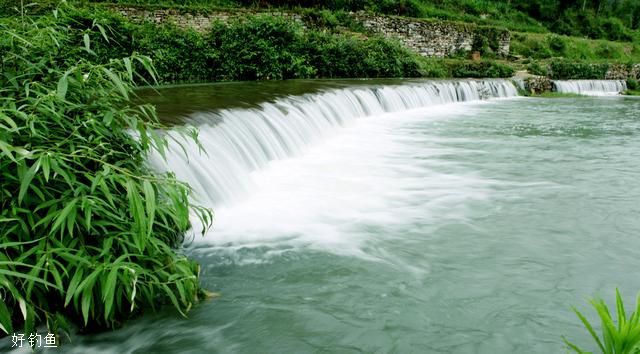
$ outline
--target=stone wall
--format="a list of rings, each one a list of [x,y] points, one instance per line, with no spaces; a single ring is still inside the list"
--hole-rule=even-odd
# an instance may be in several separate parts
[[[118,6],[111,9],[132,21],[137,23],[148,22],[159,24],[172,23],[183,29],[193,29],[200,32],[205,32],[211,28],[213,23],[217,21],[228,23],[233,20],[240,20],[249,16],[256,15],[261,15],[281,17],[299,24],[305,26],[302,15],[294,13],[278,11],[273,11],[257,12],[244,10],[232,11],[218,11],[207,13],[197,13],[185,12],[174,9],[151,9],[132,7],[122,7]]]
[[[612,64],[605,75],[605,79],[621,80],[632,79],[636,79],[634,80],[640,79],[640,64],[629,65],[619,64]]]
[[[505,30],[487,30],[471,24],[437,21],[427,21],[391,16],[375,15],[364,12],[350,13],[354,19],[362,24],[368,31],[397,39],[405,46],[424,56],[431,57],[444,57],[464,52],[469,52],[473,49],[475,41],[482,36],[486,39],[487,33],[496,38],[491,38],[495,53],[505,56],[509,54],[510,40],[510,33]],[[234,19],[242,19],[252,15],[262,15],[282,17],[300,24],[304,27],[313,25],[310,18],[298,13],[282,11],[273,11],[259,12],[240,9],[236,11],[219,11],[207,13],[196,13],[184,12],[174,9],[152,9],[129,6],[117,6],[112,9],[135,22],[149,22],[158,24],[167,23],[173,23],[182,28],[189,28],[204,32],[211,28],[213,21],[221,21],[226,23]]]
[[[421,55],[429,57],[444,57],[456,54],[460,52],[470,52],[474,48],[474,43],[481,34],[481,29],[471,24],[465,24],[450,22],[430,21],[389,16],[374,15],[363,12],[359,12],[352,15],[367,29],[373,32],[382,34],[387,37],[395,38]],[[510,35],[508,31],[499,31],[495,33],[495,52],[500,55],[508,56],[510,48]]]
[[[525,90],[532,94],[541,94],[547,92],[551,92],[553,88],[552,80],[544,76],[532,76],[525,79],[524,82]]]

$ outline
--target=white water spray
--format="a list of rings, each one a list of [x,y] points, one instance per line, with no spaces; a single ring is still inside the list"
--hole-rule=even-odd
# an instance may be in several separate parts
[[[356,87],[281,99],[274,102],[264,103],[257,109],[236,109],[194,114],[191,123],[196,125],[200,132],[199,137],[206,154],[202,154],[197,146],[189,141],[185,141],[186,155],[176,144],[170,147],[166,162],[156,155],[150,158],[152,165],[161,170],[169,170],[175,172],[178,178],[188,183],[193,187],[200,202],[212,207],[224,204],[245,196],[251,184],[250,173],[265,167],[269,161],[295,156],[308,146],[328,135],[335,130],[353,123],[355,119],[449,103],[471,101],[489,98],[517,96],[517,90],[509,80],[467,80],[463,81],[432,81],[395,86],[367,87]],[[178,138],[176,132],[168,132]]]

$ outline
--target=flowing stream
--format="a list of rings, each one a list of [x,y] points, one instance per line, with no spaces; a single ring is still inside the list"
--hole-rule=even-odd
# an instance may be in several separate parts
[[[166,120],[198,126],[204,155],[190,141],[170,151],[167,161],[152,156],[151,163],[159,169],[171,170],[194,187],[196,201],[215,208],[215,227],[203,237],[194,235],[185,252],[202,264],[202,285],[222,296],[196,306],[185,320],[171,311],[147,315],[116,331],[88,336],[75,336],[61,351],[75,353],[503,353],[564,353],[562,335],[592,350],[589,336],[571,310],[572,304],[594,317],[584,299],[596,294],[611,301],[616,286],[631,300],[640,288],[640,202],[640,100],[626,97],[518,98],[513,83],[503,80],[457,81],[345,81],[279,83],[296,88],[289,95],[286,89],[250,100],[245,95],[264,83],[199,86],[165,92],[160,110]],[[225,92],[225,87],[239,94],[226,106],[214,100],[211,109],[198,93]]]

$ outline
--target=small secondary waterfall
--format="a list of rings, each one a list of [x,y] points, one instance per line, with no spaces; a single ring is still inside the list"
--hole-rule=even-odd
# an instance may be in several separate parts
[[[599,96],[616,95],[626,90],[626,82],[623,80],[553,80],[555,91],[563,93],[573,93],[594,96]]]
[[[234,109],[193,114],[189,123],[199,128],[199,139],[203,153],[197,145],[173,131],[167,133],[177,140],[185,142],[180,145],[175,141],[171,141],[166,161],[156,154],[150,157],[151,164],[158,169],[173,171],[179,179],[189,183],[201,203],[215,205],[231,200],[245,193],[251,184],[250,172],[265,167],[269,161],[297,155],[306,146],[320,139],[339,127],[347,125],[357,118],[426,107],[434,105],[502,97],[517,96],[517,90],[510,80],[462,80],[458,81],[432,81],[393,86],[353,87],[300,96],[291,96],[271,102],[264,103],[255,109]]]

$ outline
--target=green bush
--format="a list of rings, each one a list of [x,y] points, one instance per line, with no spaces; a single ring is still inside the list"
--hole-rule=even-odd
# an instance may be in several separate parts
[[[449,64],[451,75],[451,77],[460,78],[507,78],[512,76],[515,70],[509,66],[491,61],[479,61],[481,62],[466,61],[462,62],[454,62]]]
[[[151,78],[155,74],[149,58],[137,55],[119,59],[97,58],[93,44],[107,39],[108,28],[97,25],[79,31],[66,24],[74,21],[61,10],[56,17],[46,16],[24,23],[17,19],[0,23],[0,90],[3,98],[0,103],[0,289],[5,296],[0,303],[0,329],[8,334],[15,332],[31,333],[39,324],[46,324],[53,333],[70,321],[85,329],[112,328],[145,309],[171,304],[182,313],[188,311],[199,299],[198,265],[175,251],[189,227],[189,212],[194,210],[206,226],[212,218],[208,211],[189,205],[189,188],[169,174],[157,174],[146,167],[145,158],[151,150],[164,151],[166,142],[155,130],[161,127],[151,106],[131,106],[130,101],[136,82],[144,82],[137,69],[144,69]]]
[[[638,90],[640,87],[638,81],[634,79],[627,79],[626,84],[627,82],[627,88],[630,90]]]
[[[607,72],[610,66],[609,64],[603,64],[585,63],[560,60],[556,60],[551,62],[549,66],[551,78],[564,80],[569,79],[604,79]]]
[[[549,74],[549,70],[547,66],[534,61],[530,63],[527,67],[528,72],[534,75],[544,76],[548,76]]]
[[[565,52],[567,45],[566,41],[562,37],[555,35],[551,35],[547,37],[548,46],[556,55],[557,56],[563,56]]]
[[[40,15],[53,10],[59,1],[53,0],[49,0],[31,1],[27,0],[23,1],[19,0],[0,0],[0,17],[4,17],[24,15]]]
[[[478,51],[485,56],[495,56],[500,48],[500,39],[505,36],[508,36],[508,31],[504,29],[493,27],[479,26],[474,31],[474,39],[472,45],[472,51]]]
[[[246,80],[304,78],[313,76],[314,69],[307,64],[305,58],[300,55],[304,45],[303,34],[298,27],[280,18],[261,16],[245,21],[233,23],[229,26],[218,23],[206,37],[206,45],[209,50],[207,54],[213,61],[206,66],[217,67],[215,78],[225,80]]]
[[[420,74],[422,77],[433,78],[447,78],[452,76],[449,70],[444,61],[435,59],[424,59],[420,61]]]

